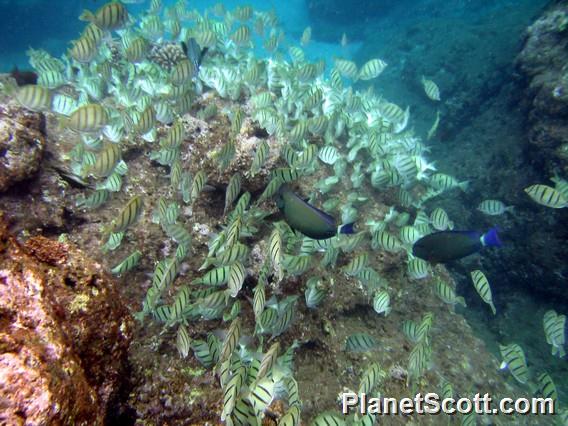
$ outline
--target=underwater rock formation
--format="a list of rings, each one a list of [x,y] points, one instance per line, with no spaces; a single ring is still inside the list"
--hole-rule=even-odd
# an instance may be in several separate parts
[[[567,49],[568,45],[568,1],[561,1],[547,11],[527,29],[525,42],[522,50],[518,56],[516,62],[517,69],[525,80],[527,90],[523,91],[525,108],[528,110],[529,138],[530,143],[534,145],[536,152],[550,174],[559,166],[565,173],[568,169],[568,101],[568,68],[566,64],[568,57]]]
[[[43,115],[22,109],[15,109],[2,105],[0,109],[0,192],[4,191],[16,183],[32,177],[38,171],[45,147],[45,125]]]
[[[6,221],[0,215],[0,378],[0,398],[3,402],[0,424],[103,424],[108,409],[114,403],[124,371],[127,351],[131,338],[132,321],[114,286],[102,269],[101,265],[92,261],[71,244],[62,243],[42,237],[31,238],[22,246],[8,233]]]

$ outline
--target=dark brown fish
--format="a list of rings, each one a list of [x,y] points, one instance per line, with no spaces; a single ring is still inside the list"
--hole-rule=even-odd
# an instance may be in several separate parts
[[[36,85],[38,76],[35,72],[23,70],[23,71],[19,70],[17,66],[14,66],[13,70],[10,73],[11,77],[14,78],[18,86],[22,86],[32,84]]]

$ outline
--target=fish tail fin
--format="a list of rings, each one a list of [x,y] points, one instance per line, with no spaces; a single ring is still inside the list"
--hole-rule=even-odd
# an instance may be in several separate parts
[[[58,130],[63,130],[68,127],[69,119],[69,118],[68,118],[64,116],[60,117],[58,124]]]
[[[501,247],[502,243],[499,237],[498,233],[498,229],[497,227],[493,227],[486,233],[481,237],[482,243],[484,246],[493,247]]]
[[[351,234],[355,233],[354,226],[356,224],[352,223],[348,223],[350,224],[345,224],[340,226],[339,229],[339,233],[346,234]]]
[[[7,95],[10,96],[15,96],[17,92],[18,85],[16,80],[14,79],[7,79],[7,81],[2,83],[2,86],[0,86],[1,91]],[[16,71],[14,72],[17,72],[17,67],[13,67]]]
[[[201,51],[198,60],[198,66],[200,66],[204,57],[207,53],[209,49],[209,47],[204,47]]]
[[[86,202],[86,198],[85,195],[81,193],[81,194],[78,195],[75,204],[75,206],[80,208],[85,206]]]
[[[470,181],[468,180],[466,180],[458,183],[458,187],[464,192],[467,192]]]
[[[79,20],[83,21],[94,22],[95,18],[94,14],[90,11],[88,10],[84,10],[79,17]]]

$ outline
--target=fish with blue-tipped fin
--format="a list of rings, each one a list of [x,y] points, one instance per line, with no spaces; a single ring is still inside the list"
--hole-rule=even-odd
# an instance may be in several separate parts
[[[335,236],[339,233],[350,234],[354,232],[352,223],[338,226],[334,217],[315,207],[303,200],[286,185],[282,185],[279,190],[276,201],[278,206],[283,214],[288,225],[294,229],[311,238],[318,240],[326,239]]]
[[[502,244],[499,237],[497,228],[491,228],[487,233],[482,234],[476,231],[444,231],[433,233],[421,238],[413,245],[412,254],[417,257],[432,263],[444,263],[463,258],[479,251],[484,247],[500,247]]]

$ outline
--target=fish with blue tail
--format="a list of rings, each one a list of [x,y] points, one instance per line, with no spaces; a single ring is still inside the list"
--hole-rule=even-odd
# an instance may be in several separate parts
[[[188,39],[187,43],[183,41],[181,42],[181,46],[184,53],[193,65],[195,75],[199,74],[199,68],[201,64],[203,59],[209,48],[207,47],[201,48],[195,39],[192,37]]]
[[[413,255],[417,257],[432,263],[444,263],[463,258],[479,251],[484,247],[501,247],[502,243],[499,237],[497,228],[492,228],[484,234],[476,231],[449,231],[449,230],[433,233],[421,238],[414,243],[412,250]]]
[[[354,224],[352,223],[338,226],[334,217],[315,207],[303,200],[286,185],[282,185],[279,190],[276,197],[276,202],[280,210],[283,214],[286,222],[290,227],[313,239],[320,240],[327,239],[335,236],[339,233],[348,234],[354,233]]]

